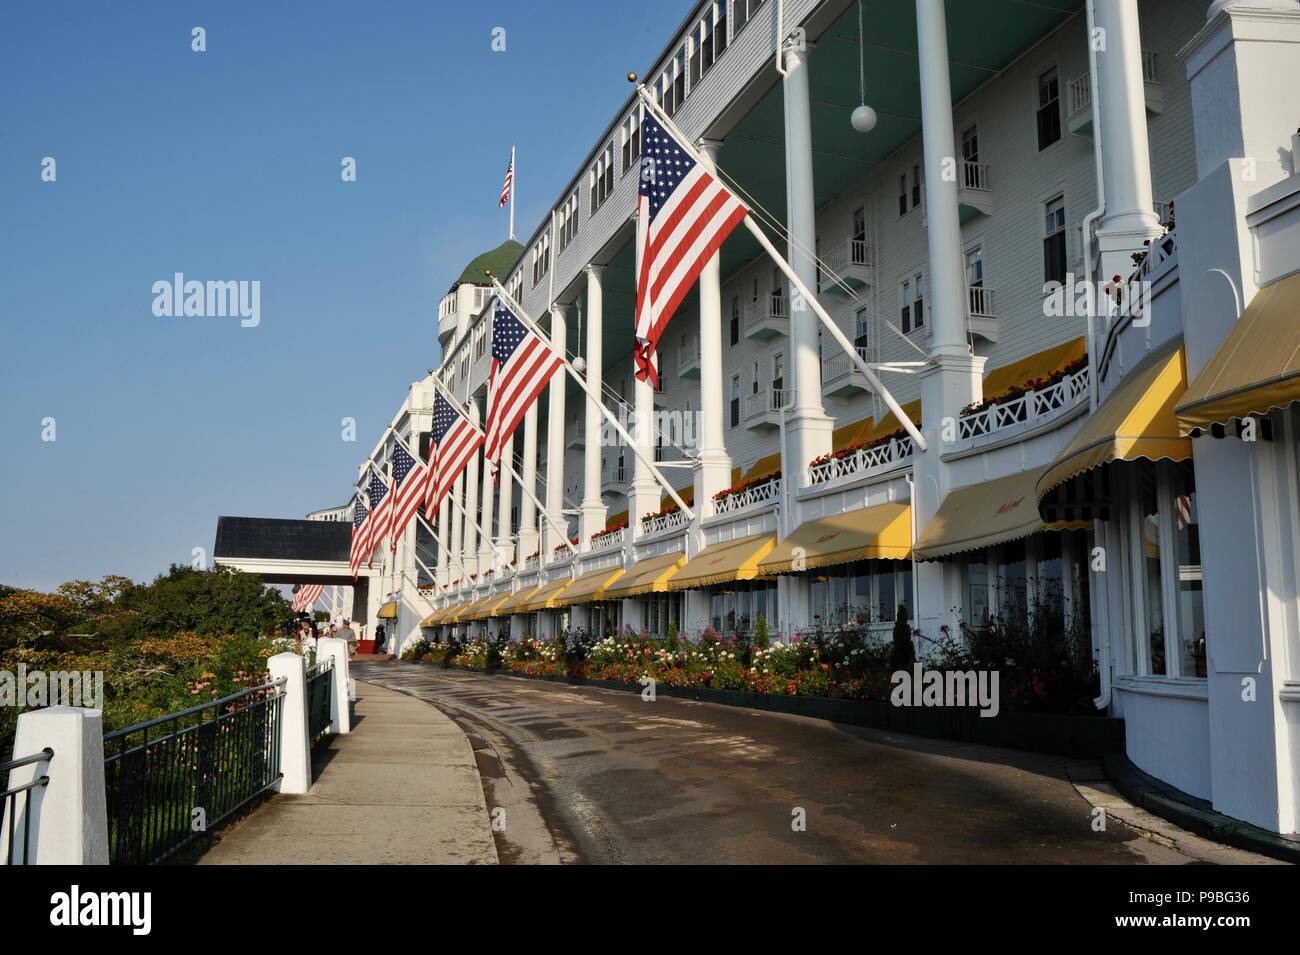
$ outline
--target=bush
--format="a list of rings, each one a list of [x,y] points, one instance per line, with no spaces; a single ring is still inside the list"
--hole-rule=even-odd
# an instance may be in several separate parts
[[[913,635],[906,606],[900,604],[897,609],[893,630],[893,636],[890,657],[891,672],[904,671],[911,672],[915,659],[915,650],[913,640]]]

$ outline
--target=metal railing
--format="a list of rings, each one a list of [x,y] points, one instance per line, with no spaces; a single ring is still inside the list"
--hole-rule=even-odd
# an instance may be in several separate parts
[[[768,504],[781,499],[782,479],[775,479],[713,501],[713,512],[718,515],[734,513],[755,506]]]
[[[38,753],[6,762],[0,764],[0,776],[3,780],[4,791],[0,793],[0,814],[6,821],[4,835],[6,848],[5,865],[27,864],[31,854],[31,799],[34,791],[48,785],[50,777],[43,773],[25,784],[10,785],[10,774],[13,769],[44,762],[48,763],[54,755],[54,751],[47,747]],[[16,852],[19,837],[21,837],[21,850]],[[22,818],[21,831],[17,819],[20,814]]]
[[[306,694],[308,705],[308,729],[309,743],[314,746],[328,731],[331,723],[331,703],[333,687],[333,658],[315,663],[306,670]]]
[[[281,678],[232,695],[104,735],[105,775],[110,863],[117,864],[148,864],[161,861],[271,788],[281,778],[280,743],[285,680]],[[202,827],[195,826],[201,810]]]
[[[874,447],[865,449],[809,467],[808,472],[808,486],[818,485],[840,478],[898,467],[910,461],[915,451],[910,437],[902,437]]]
[[[979,412],[958,418],[958,440],[962,441],[991,434],[1029,422],[1047,420],[1087,399],[1089,388],[1089,369],[1085,368],[1040,391],[1030,390],[1018,398],[992,405]]]

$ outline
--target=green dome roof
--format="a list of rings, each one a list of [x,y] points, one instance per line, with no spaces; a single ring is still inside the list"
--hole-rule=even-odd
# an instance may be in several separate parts
[[[488,281],[485,275],[485,270],[490,269],[499,280],[504,281],[510,271],[523,254],[523,247],[519,242],[510,239],[494,249],[481,254],[471,261],[461,274],[455,285],[468,283],[476,285],[487,285]]]

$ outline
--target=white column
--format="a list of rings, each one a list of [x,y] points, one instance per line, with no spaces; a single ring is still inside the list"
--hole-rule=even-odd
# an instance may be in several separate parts
[[[271,680],[286,679],[280,717],[280,764],[282,778],[277,785],[277,792],[293,794],[305,793],[310,789],[311,775],[308,714],[304,658],[295,653],[282,653],[271,656],[267,662]]]
[[[1102,278],[1132,272],[1131,253],[1142,248],[1144,241],[1159,234],[1160,228],[1153,201],[1137,0],[1095,0],[1095,24],[1105,45],[1096,52],[1098,75],[1098,104],[1101,121],[1102,155],[1106,209],[1097,229]]]
[[[479,478],[480,454],[476,453],[470,458],[465,471],[465,512],[468,517],[464,522],[462,547],[460,551],[460,559],[469,572],[481,575],[484,568],[480,567],[477,556],[478,536],[475,522],[482,523],[479,514]],[[479,425],[480,417],[477,400],[471,399],[469,403],[469,417],[472,423]]]
[[[321,638],[317,644],[317,660],[332,660],[334,671],[331,702],[331,718],[330,733],[336,735],[350,734],[351,716],[349,705],[349,666],[347,642],[341,638]]]
[[[809,49],[793,39],[786,41],[784,52],[786,72],[783,82],[785,116],[788,248],[787,256],[796,274],[808,289],[816,289],[816,265],[811,256],[816,247],[816,207],[808,66]],[[824,412],[821,391],[821,370],[817,350],[819,320],[812,310],[798,295],[790,294],[790,367],[794,392],[792,413],[788,419],[783,467],[792,480],[813,458],[830,451],[833,422]]]
[[[502,448],[502,466],[498,473],[498,509],[497,546],[493,562],[496,572],[493,579],[498,578],[509,569],[507,565],[514,550],[511,531],[511,512],[513,501],[513,479],[510,471],[503,465],[508,462],[513,466],[515,436],[512,435],[504,441]]]
[[[522,569],[527,558],[538,550],[537,511],[533,498],[537,493],[537,445],[538,441],[539,399],[531,404],[526,413],[523,425],[523,461],[520,476],[525,491],[520,498],[520,525],[516,558],[518,568]]]
[[[551,522],[562,528],[567,528],[567,519],[563,513],[564,506],[566,399],[567,374],[562,370],[551,379],[548,395],[549,414],[548,418],[545,502],[550,521],[543,522],[542,543],[539,564],[551,559],[554,549],[563,541],[551,539],[555,536],[550,527]],[[561,355],[566,354],[568,306],[557,304],[552,306],[550,336],[552,346]]]
[[[449,538],[448,529],[451,507],[449,497],[444,497],[440,504],[437,521],[436,532],[438,558],[437,571],[438,569],[437,581],[440,587],[446,586],[453,578],[452,571],[454,565],[449,556]]]
[[[579,548],[584,551],[588,548],[591,535],[604,529],[606,520],[606,508],[601,496],[601,460],[603,421],[601,410],[592,397],[586,396],[584,447],[584,476],[579,527]],[[602,281],[604,266],[589,264],[585,268],[587,276],[587,297],[585,373],[592,392],[601,395],[603,351],[603,294]]]
[[[10,858],[9,832],[14,829],[12,856],[14,864],[69,865],[105,865],[109,864],[102,715],[100,710],[68,706],[54,706],[18,714],[12,754],[0,754],[6,760],[33,756],[48,748],[54,752],[51,759],[14,768],[9,775],[8,785],[12,789],[48,775],[50,782],[5,801],[0,830],[0,857]],[[24,831],[30,832],[30,844],[24,841]]]
[[[465,492],[465,474],[463,470],[454,483],[450,491],[456,505],[452,509],[451,531],[449,544],[450,550],[457,560],[464,562],[463,539]],[[468,583],[466,579],[466,571],[453,562],[452,567],[452,579],[460,579],[462,588]]]
[[[702,271],[699,280],[700,406],[697,433],[699,437],[699,463],[695,470],[695,501],[701,507],[712,500],[712,495],[728,487],[731,482],[732,459],[725,446],[724,429],[724,402],[723,321],[721,287],[720,254],[715,252]],[[719,146],[717,142],[700,140],[700,152],[711,165],[715,161]]]
[[[640,517],[658,510],[662,489],[642,457],[652,460],[654,452],[654,390],[649,381],[643,381],[633,375],[632,381],[633,401],[632,420],[627,425],[629,432],[635,443],[635,449],[628,449],[627,455],[632,459],[633,477],[627,496],[628,523],[629,529],[625,535],[625,541],[632,541],[639,526]],[[640,247],[636,246],[636,271],[640,274]]]
[[[495,487],[491,470],[484,457],[484,453],[482,449],[474,455],[480,464],[481,478],[481,501],[479,522],[484,532],[480,537],[477,564],[480,575],[490,568],[497,567],[493,560],[493,540],[490,536],[493,530],[494,504]]]

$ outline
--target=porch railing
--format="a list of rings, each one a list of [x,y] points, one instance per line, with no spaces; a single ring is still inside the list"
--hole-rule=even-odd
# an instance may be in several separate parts
[[[808,482],[810,486],[820,485],[836,479],[885,470],[903,465],[912,458],[914,451],[911,437],[902,437],[872,448],[861,449],[849,455],[808,467]]]
[[[657,516],[641,522],[643,534],[653,534],[687,526],[689,521],[685,512],[679,510],[670,513]]]
[[[725,497],[714,501],[714,513],[719,515],[733,513],[758,505],[771,503],[780,499],[782,484],[782,479],[775,479],[765,483]]]
[[[1076,406],[1088,398],[1090,370],[1086,367],[1039,391],[1030,390],[1020,397],[993,405],[984,410],[958,418],[958,440],[962,441],[991,434],[1032,421],[1045,420]]]
[[[281,777],[280,740],[285,682],[283,678],[229,696],[104,735],[106,796],[110,863],[117,864],[151,864],[165,858],[275,785]],[[194,825],[201,812],[203,827]]]
[[[43,774],[23,784],[10,785],[10,772],[20,767],[51,761],[55,751],[48,747],[39,752],[0,764],[0,783],[4,788],[0,795],[0,817],[8,821],[4,834],[6,849],[4,865],[29,864],[31,845],[31,799],[35,791],[48,785],[50,776]]]
[[[306,669],[306,695],[308,703],[308,735],[309,743],[314,746],[316,742],[325,736],[331,725],[331,700],[333,692],[332,680],[334,676],[332,658],[314,664]]]

